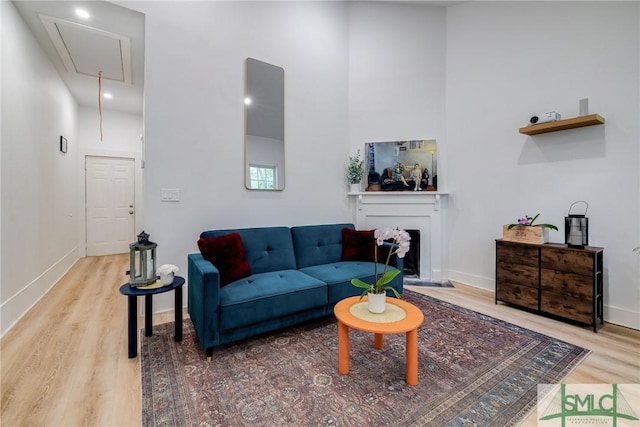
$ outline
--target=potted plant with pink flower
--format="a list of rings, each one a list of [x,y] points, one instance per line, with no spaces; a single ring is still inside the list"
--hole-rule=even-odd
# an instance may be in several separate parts
[[[518,219],[517,223],[509,224],[508,229],[511,229],[515,227],[522,226],[540,227],[552,229],[557,231],[559,229],[555,225],[543,223],[544,224],[533,224],[540,215],[538,212],[534,217],[526,216]]]
[[[542,244],[549,241],[549,229],[557,231],[558,229],[555,225],[544,223],[534,223],[540,215],[539,213],[532,217],[526,216],[518,219],[516,223],[505,225],[503,227],[503,240],[527,243]]]
[[[380,313],[384,311],[385,305],[386,291],[391,290],[396,298],[401,298],[396,289],[388,285],[401,271],[397,269],[388,269],[391,258],[394,254],[399,258],[403,258],[410,248],[410,234],[404,230],[397,228],[384,227],[374,230],[375,247],[374,256],[374,283],[369,284],[357,278],[351,280],[352,285],[363,289],[361,296],[368,295],[369,311],[376,313]],[[386,244],[389,248],[386,258],[382,274],[378,276],[378,247]]]

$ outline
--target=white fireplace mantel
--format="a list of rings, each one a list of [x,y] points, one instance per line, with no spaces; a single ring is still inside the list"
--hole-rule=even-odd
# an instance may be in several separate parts
[[[388,192],[379,191],[375,192],[348,192],[349,199],[355,199],[355,224],[357,229],[370,229],[389,226],[420,231],[420,281],[442,282],[448,279],[446,234],[448,198],[449,193],[437,191],[392,191]]]

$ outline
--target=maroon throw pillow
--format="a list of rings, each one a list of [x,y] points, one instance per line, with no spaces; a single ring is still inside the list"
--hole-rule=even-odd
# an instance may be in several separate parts
[[[208,260],[218,268],[220,275],[220,287],[224,286],[234,281],[251,275],[251,270],[246,258],[242,241],[238,233],[231,233],[229,234],[212,238],[200,238],[198,241],[198,246],[204,259]]]
[[[342,260],[347,261],[368,261],[373,262],[375,258],[375,248],[376,242],[374,236],[374,230],[367,230],[359,231],[346,227],[342,229],[343,247]]]

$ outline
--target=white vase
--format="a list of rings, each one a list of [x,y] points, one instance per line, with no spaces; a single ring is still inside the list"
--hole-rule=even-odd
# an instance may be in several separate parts
[[[355,193],[360,192],[360,183],[356,183],[354,184],[350,184],[350,192]]]
[[[171,274],[160,274],[160,280],[162,285],[171,285],[174,279],[174,273],[169,273]]]
[[[386,307],[386,293],[376,294],[368,293],[368,308],[370,312],[374,313],[379,314],[384,312]]]

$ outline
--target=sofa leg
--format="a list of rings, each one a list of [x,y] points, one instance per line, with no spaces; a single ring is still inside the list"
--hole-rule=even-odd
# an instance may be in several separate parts
[[[213,348],[207,348],[206,350],[206,354],[207,362],[211,362],[212,360],[213,352]]]

